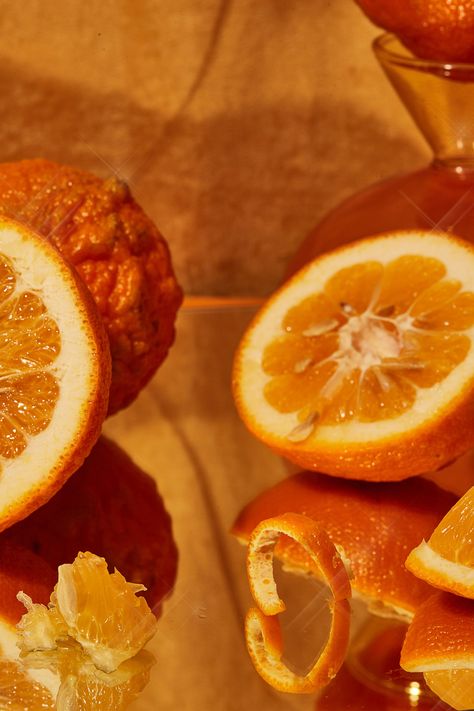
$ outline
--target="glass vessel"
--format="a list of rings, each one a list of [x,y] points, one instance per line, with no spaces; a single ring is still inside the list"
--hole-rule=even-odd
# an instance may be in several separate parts
[[[291,272],[322,252],[362,237],[390,230],[411,228],[450,231],[474,242],[474,64],[447,64],[415,58],[400,43],[394,35],[385,34],[375,40],[373,47],[376,55],[388,78],[433,151],[433,160],[427,168],[379,182],[352,196],[327,215],[302,244],[290,265]]]

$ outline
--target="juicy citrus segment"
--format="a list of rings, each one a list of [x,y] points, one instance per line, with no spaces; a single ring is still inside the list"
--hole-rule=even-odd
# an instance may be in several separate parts
[[[97,668],[106,672],[112,672],[124,661],[134,656],[156,632],[157,621],[144,597],[137,597],[137,593],[144,590],[144,586],[127,582],[119,572],[109,573],[104,559],[89,553],[80,553],[72,564],[60,565],[58,571],[58,582],[52,594],[49,608],[33,604],[20,594],[28,610],[19,624],[19,630],[22,634],[22,648],[24,652],[35,651],[39,649],[53,649],[58,640],[69,638],[76,641],[88,655]]]
[[[98,436],[106,413],[110,371],[110,357],[104,329],[87,289],[48,242],[15,222],[0,219],[0,530],[26,515],[49,499],[84,460]]]
[[[247,426],[262,440],[297,463],[330,473],[356,478],[397,479],[435,469],[474,443],[474,426],[469,423],[461,438],[458,427],[466,422],[474,394],[473,359],[474,321],[474,249],[468,244],[440,233],[405,232],[363,240],[322,256],[304,268],[271,297],[252,322],[239,347],[235,361],[233,381],[236,404]]]
[[[473,543],[474,529],[474,487],[471,487],[447,513],[435,529],[427,543],[424,539],[410,554],[407,559],[406,565],[409,570],[420,578],[441,589],[474,599],[474,547]]]
[[[429,536],[435,525],[456,502],[456,497],[432,483],[420,478],[401,482],[384,484],[382,493],[379,484],[366,482],[353,482],[309,472],[303,472],[287,478],[261,493],[242,510],[232,528],[232,533],[246,546],[253,531],[263,520],[284,514],[288,511],[306,515],[325,530],[336,547],[343,550],[352,572],[351,583],[353,595],[363,599],[374,614],[412,618],[415,609],[434,592],[429,585],[412,575],[405,567],[406,556],[423,536]],[[295,540],[282,535],[275,546],[274,555],[283,562],[285,568],[295,573],[312,574],[320,579],[321,573],[314,566],[309,555]]]
[[[349,640],[350,614],[349,600],[351,593],[349,578],[341,558],[325,532],[309,519],[299,514],[289,513],[261,522],[252,533],[248,546],[247,565],[249,585],[258,608],[250,608],[246,618],[245,629],[248,650],[257,671],[265,681],[278,690],[293,693],[311,693],[329,683],[343,663]],[[277,614],[285,610],[285,604],[279,597],[273,573],[273,555],[275,545],[282,534],[298,543],[310,557],[313,568],[317,569],[331,590],[332,598],[329,606],[332,614],[331,629],[326,646],[307,674],[299,675],[290,670],[282,660],[283,647]]]
[[[459,710],[474,708],[474,602],[445,592],[436,592],[417,609],[413,621],[409,626],[401,654],[401,667],[407,671],[423,672],[428,686],[444,701]]]
[[[47,688],[38,682],[31,678],[18,662],[11,661],[0,659],[0,708],[6,711],[40,711],[52,710],[56,708],[53,697]]]

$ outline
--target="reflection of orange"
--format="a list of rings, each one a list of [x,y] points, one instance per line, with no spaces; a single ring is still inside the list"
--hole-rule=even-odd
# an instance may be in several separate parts
[[[233,533],[246,544],[252,531],[260,521],[289,511],[306,514],[326,530],[335,545],[343,550],[350,563],[353,575],[351,582],[354,593],[366,598],[376,611],[382,606],[409,615],[433,592],[430,587],[407,571],[404,564],[407,554],[424,537],[429,536],[440,519],[456,501],[455,496],[422,479],[413,479],[398,483],[378,484],[340,480],[310,472],[303,472],[287,479],[264,492],[244,508],[233,527]],[[289,539],[281,538],[274,552],[289,568],[302,572],[312,571],[307,555]]]
[[[144,584],[148,589],[145,595],[155,614],[159,614],[161,601],[171,590],[175,580],[177,564],[177,551],[172,535],[170,518],[158,493],[153,479],[139,469],[117,445],[101,437],[82,467],[50,502],[23,521],[6,531],[4,535],[38,554],[55,569],[62,563],[72,563],[79,550],[89,550],[105,558],[111,566],[116,566],[129,581]]]
[[[406,566],[412,573],[436,587],[460,595],[474,599],[474,547],[472,538],[474,529],[474,487],[471,487],[453,507],[447,513],[435,529],[427,543],[424,539],[410,554],[406,562]]]
[[[132,198],[126,185],[113,177],[103,181],[89,173],[43,160],[27,160],[0,165],[0,213],[13,217],[49,237],[84,280],[92,294],[108,330],[113,364],[113,375],[109,412],[114,412],[132,401],[165,357],[174,337],[174,319],[181,300],[181,291],[175,280],[166,243],[153,224]]]
[[[315,258],[271,296],[245,332],[236,354],[233,375],[234,396],[239,413],[250,431],[267,445],[301,467],[341,477],[379,481],[394,481],[437,469],[468,450],[474,442],[474,421],[471,415],[474,398],[474,376],[470,360],[474,322],[474,251],[468,243],[441,233],[404,231],[361,240]]]
[[[429,687],[446,702],[451,704],[456,709],[472,709],[474,705],[474,601],[444,592],[437,591],[418,608],[408,630],[401,654],[401,666],[408,671],[422,672]]]
[[[375,24],[397,34],[406,46],[418,56],[433,60],[469,62],[474,61],[474,5],[471,0],[431,0],[425,3],[418,0],[355,0]]]

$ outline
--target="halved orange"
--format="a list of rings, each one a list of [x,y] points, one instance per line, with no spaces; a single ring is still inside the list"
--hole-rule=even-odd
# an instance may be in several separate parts
[[[437,591],[417,609],[413,622],[409,626],[401,654],[401,667],[407,671],[422,672],[429,687],[444,701],[459,711],[474,708],[474,601],[446,593]]]
[[[247,565],[249,585],[257,607],[249,610],[246,617],[245,630],[248,650],[257,671],[265,681],[278,690],[290,693],[312,693],[328,684],[335,676],[343,663],[349,642],[351,588],[348,575],[343,562],[326,532],[308,518],[299,514],[288,513],[261,522],[252,533],[248,546]],[[283,647],[278,615],[285,610],[285,604],[279,596],[273,573],[273,555],[275,544],[281,536],[289,538],[305,551],[313,570],[317,570],[330,589],[331,597],[329,604],[331,615],[331,626],[327,643],[309,671],[304,675],[293,672],[282,659]]]
[[[409,555],[406,562],[406,567],[416,576],[436,587],[462,596],[474,599],[474,487],[471,487],[464,495],[447,513],[435,529],[427,542],[423,540]]]
[[[243,543],[247,544],[254,528],[263,520],[291,511],[309,517],[325,530],[352,570],[351,584],[354,596],[363,598],[374,613],[411,618],[415,610],[432,592],[431,587],[411,574],[405,567],[406,554],[424,537],[429,535],[439,520],[455,503],[457,497],[422,478],[412,479],[404,482],[380,484],[365,482],[355,482],[329,477],[312,472],[302,472],[286,479],[263,492],[243,509],[232,528],[232,533]],[[304,550],[291,539],[282,537],[275,546],[275,556],[284,562],[284,567],[294,572],[318,574]]]
[[[88,290],[51,244],[19,224],[2,218],[0,224],[0,530],[23,518],[48,500],[84,460],[98,436],[106,413],[110,376],[110,358],[105,331]]]
[[[302,269],[277,291],[257,314],[243,338],[236,355],[233,376],[234,398],[243,421],[258,438],[282,455],[304,467],[347,478],[375,480],[395,480],[437,469],[474,445],[474,248],[462,240],[440,233],[407,231],[361,240],[320,257]]]

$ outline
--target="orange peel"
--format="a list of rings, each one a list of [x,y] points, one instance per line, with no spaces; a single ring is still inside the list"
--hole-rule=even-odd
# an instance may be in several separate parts
[[[351,588],[349,578],[342,559],[326,532],[313,521],[300,514],[287,513],[264,521],[254,529],[248,545],[247,568],[250,589],[257,606],[249,610],[246,617],[245,628],[247,647],[256,670],[264,680],[277,690],[289,693],[312,693],[326,685],[334,678],[344,661],[349,641]],[[277,615],[285,610],[285,603],[279,596],[273,572],[274,547],[282,534],[299,543],[305,551],[333,594],[329,605],[332,615],[330,633],[325,647],[308,672],[302,676],[290,670],[282,660],[283,646],[280,624]]]

